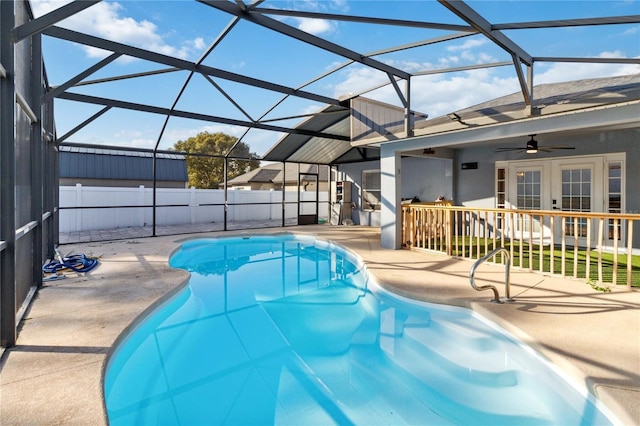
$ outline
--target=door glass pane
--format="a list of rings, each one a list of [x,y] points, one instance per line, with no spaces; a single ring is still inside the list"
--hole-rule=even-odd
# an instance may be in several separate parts
[[[541,188],[541,172],[537,170],[535,171],[528,171],[518,172],[517,177],[517,209],[539,209],[541,204],[540,200]]]
[[[562,170],[562,209],[566,211],[585,212],[591,211],[591,169],[582,169]],[[575,221],[578,220],[577,229],[578,237],[586,237],[586,218],[567,218],[565,232],[567,235],[574,236],[576,228]]]
[[[541,210],[541,170],[531,170],[529,171],[521,171],[517,173],[517,209],[534,210]],[[522,224],[524,230],[528,231],[539,232],[539,224],[537,220],[530,224],[528,215]]]

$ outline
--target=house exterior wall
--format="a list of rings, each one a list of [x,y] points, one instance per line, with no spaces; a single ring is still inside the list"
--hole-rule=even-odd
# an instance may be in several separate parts
[[[496,152],[496,148],[506,146],[480,142],[472,147],[460,147],[453,156],[451,174],[452,190],[451,197],[456,205],[480,208],[495,208],[495,161],[518,161],[530,159],[540,160],[623,153],[625,157],[624,167],[625,197],[623,211],[627,213],[640,213],[640,135],[640,129],[615,130],[587,133],[559,133],[554,137],[547,135],[537,137],[540,146],[551,145],[566,145],[576,147],[572,150],[557,150],[549,152],[540,151],[534,156],[519,151]],[[414,168],[405,158],[400,165],[402,199],[412,195],[403,192],[422,181],[431,182],[442,177],[442,170],[436,167]],[[396,163],[392,158],[404,149],[413,151],[421,147],[419,138],[382,145],[380,165],[385,163],[385,158],[389,158],[387,170],[382,166],[383,176],[392,177],[398,173]],[[389,219],[386,225],[384,212],[380,222],[383,228],[392,227],[401,228],[390,215],[398,209],[394,199],[395,195],[393,189],[385,196],[387,189],[383,184],[381,197],[388,203]],[[394,237],[395,233],[390,230],[386,232],[383,229],[381,241],[384,248],[396,248],[397,242]],[[462,169],[463,163],[477,163],[477,168]],[[635,232],[634,247],[640,247],[640,236]],[[392,186],[393,182],[388,180],[386,186]]]
[[[606,132],[590,135],[578,135],[560,139],[546,140],[540,145],[563,145],[574,146],[576,150],[560,150],[549,152],[539,152],[534,156],[524,153],[509,152],[505,153],[498,153],[486,146],[458,150],[455,168],[457,175],[454,200],[456,204],[468,207],[495,208],[494,194],[495,162],[500,160],[509,161],[532,159],[545,159],[625,152],[626,156],[625,165],[626,189],[625,209],[627,213],[640,213],[640,167],[636,166],[640,164],[640,129],[626,130]],[[478,168],[474,170],[462,170],[462,164],[468,162],[478,162]]]
[[[562,145],[575,146],[575,150],[561,150],[549,152],[540,152],[533,156],[523,153],[498,153],[486,147],[480,147],[458,150],[455,168],[457,175],[454,200],[455,204],[468,207],[489,208],[495,208],[495,162],[501,160],[550,159],[618,153],[625,153],[625,186],[624,213],[640,214],[640,129],[628,129],[585,135],[578,135],[545,141],[544,145]],[[478,168],[474,170],[462,170],[462,164],[467,162],[478,162]],[[636,233],[632,246],[640,248],[640,235]]]
[[[416,197],[421,201],[434,201],[438,196],[443,196],[447,199],[451,199],[453,192],[453,161],[448,159],[425,157],[405,157],[400,160],[402,169],[402,181],[400,191],[400,199],[411,199]],[[380,226],[380,211],[374,211],[362,208],[362,171],[367,170],[380,170],[380,161],[365,162],[340,165],[339,171],[343,173],[346,180],[353,182],[352,191],[352,201],[357,206],[352,212],[352,219],[355,225]]]
[[[351,218],[356,225],[375,226],[379,226],[380,222],[380,211],[364,211],[361,206],[362,186],[362,172],[365,170],[378,170],[380,167],[380,161],[373,161],[369,162],[353,163],[339,166],[338,171],[344,175],[337,180],[344,180],[353,182],[351,192],[352,202],[356,203],[356,208],[352,210],[352,216]]]
[[[453,161],[449,159],[445,159],[428,157],[423,158],[417,157],[406,157],[401,159],[401,164],[403,177],[401,189],[401,195],[402,199],[406,199],[416,197],[422,201],[435,201],[438,197],[442,196],[449,200],[453,198]]]

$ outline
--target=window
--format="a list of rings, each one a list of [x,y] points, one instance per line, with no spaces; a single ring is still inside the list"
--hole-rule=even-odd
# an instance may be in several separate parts
[[[505,208],[506,196],[506,168],[498,168],[496,171],[496,208]]]
[[[381,195],[380,170],[364,170],[362,173],[362,196],[361,205],[363,210],[380,210],[381,205],[380,201]]]
[[[506,168],[496,168],[496,179],[495,196],[496,208],[500,209],[504,209],[506,206],[506,190],[507,192],[506,183]],[[503,226],[503,215],[501,212],[498,216],[496,226],[501,230]]]
[[[621,162],[610,162],[608,165],[608,213],[622,213],[622,166]],[[613,219],[609,219],[608,227],[609,239],[614,239],[615,234],[614,229],[614,225],[615,223]],[[620,241],[621,238],[621,221],[618,221],[617,226],[617,236]]]

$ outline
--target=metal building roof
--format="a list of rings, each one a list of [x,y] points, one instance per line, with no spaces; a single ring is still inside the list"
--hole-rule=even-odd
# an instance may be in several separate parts
[[[138,152],[126,150],[113,150],[101,148],[91,148],[72,146],[59,146],[59,169],[61,178],[75,178],[115,180],[153,180],[153,154],[149,152]],[[186,161],[183,155],[157,153],[157,174],[156,179],[160,181],[188,181]]]

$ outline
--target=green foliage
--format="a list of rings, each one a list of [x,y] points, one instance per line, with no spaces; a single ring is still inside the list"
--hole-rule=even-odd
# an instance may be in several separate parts
[[[590,280],[586,283],[589,284],[594,290],[602,292],[607,293],[611,292],[611,289],[608,287],[599,286],[597,282],[598,281]]]
[[[186,158],[189,182],[189,186],[202,189],[214,189],[224,182],[224,157],[237,158],[247,158],[247,160],[228,160],[227,170],[228,180],[259,167],[259,160],[251,160],[256,157],[255,153],[251,153],[248,145],[242,142],[236,144],[238,138],[219,132],[215,133],[203,132],[186,140],[176,142],[173,147],[175,150],[189,154]]]

